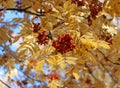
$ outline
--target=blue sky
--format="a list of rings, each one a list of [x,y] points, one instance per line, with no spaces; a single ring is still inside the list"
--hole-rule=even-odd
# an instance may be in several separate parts
[[[23,18],[24,17],[24,13],[17,12],[19,13],[15,12],[7,11],[5,14],[4,22],[9,22],[13,20],[11,19],[18,18]],[[14,30],[15,34],[16,33],[20,31],[19,27],[14,28],[16,29],[11,29]]]
[[[11,20],[12,22],[12,19],[17,18],[23,18],[24,17],[24,13],[16,12],[7,11],[5,14],[4,21],[5,22],[11,22],[11,24],[12,24]],[[7,70],[3,67],[5,66],[0,66],[0,78],[4,79],[2,78],[5,77],[5,73]],[[20,26],[18,22],[18,26],[15,28],[10,30],[13,30],[16,35],[19,31],[20,33]],[[19,40],[17,43],[13,44],[12,44],[10,48],[11,48],[11,50],[15,51],[18,44],[19,44]],[[3,53],[2,48],[1,46],[0,48],[0,54],[2,54]],[[31,88],[32,85],[30,84],[29,83],[28,88]],[[15,86],[11,88],[21,88],[14,85]],[[14,66],[18,69],[19,69],[19,65]],[[21,72],[20,74],[22,75]],[[31,17],[32,17],[32,16],[31,15]]]
[[[23,18],[24,17],[24,13],[16,12],[8,11],[5,13],[4,22],[11,22],[12,25],[12,20],[15,18]],[[5,66],[1,66],[0,69],[0,78],[1,78],[5,77],[5,73],[7,70],[3,67]],[[17,47],[21,40],[20,40],[14,44],[13,43],[10,47],[11,50],[16,51],[16,47]],[[16,34],[15,35],[19,32],[20,32],[20,23],[18,23],[18,26],[10,30],[14,30],[12,31]],[[21,65],[17,64],[14,66],[18,69],[20,69],[20,66]],[[33,85],[32,84],[28,84],[28,88],[33,88]],[[39,17],[38,19],[37,19],[34,21],[35,23],[40,21]],[[15,85],[11,88],[21,88],[19,87],[16,85]],[[2,48],[1,46],[0,49],[0,54],[3,53]],[[37,85],[43,85],[37,82],[34,83]],[[18,71],[21,76],[23,76],[23,74],[19,71]],[[32,18],[32,14],[30,17],[30,21]],[[18,79],[23,80],[21,78]],[[47,69],[46,67],[45,69]],[[25,78],[25,77],[24,76],[24,78]]]

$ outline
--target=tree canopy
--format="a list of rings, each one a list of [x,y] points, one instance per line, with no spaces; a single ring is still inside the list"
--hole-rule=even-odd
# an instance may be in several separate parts
[[[0,81],[5,87],[12,88],[14,84],[22,88],[29,88],[28,85],[32,83],[32,88],[119,88],[120,86],[120,25],[120,0],[0,0],[0,46],[2,53],[0,53],[0,66],[4,66],[4,69],[7,69],[5,74],[7,78],[7,83],[0,79]],[[9,21],[4,21],[5,15],[8,11],[12,13],[19,13],[23,14],[23,17],[15,17]],[[18,43],[14,51],[10,48],[12,45]],[[15,74],[22,79],[14,78]],[[20,30],[17,33],[13,32],[17,29],[16,28]],[[19,72],[24,75],[18,76],[20,75],[15,72]],[[16,68],[15,65],[19,65],[19,69]]]

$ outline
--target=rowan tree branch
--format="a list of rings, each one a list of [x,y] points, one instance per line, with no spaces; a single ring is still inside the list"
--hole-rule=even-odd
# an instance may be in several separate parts
[[[97,49],[103,56],[105,60],[106,60],[113,64],[120,65],[120,63],[114,62],[109,59],[103,52],[98,49]]]
[[[112,79],[116,85],[117,82],[116,79],[114,77],[110,71],[109,73],[109,71],[101,61],[100,60],[100,64],[108,74]]]
[[[85,66],[88,70],[89,74],[96,80],[98,80],[94,75],[92,71],[90,70],[89,65],[88,67],[86,63]]]
[[[14,59],[19,62],[25,62],[23,60],[19,60],[17,57],[17,55],[16,57],[14,53],[11,52],[13,51],[9,51],[10,55],[13,56]],[[33,78],[29,75],[28,75],[23,72],[22,72],[26,77],[34,81],[36,81],[40,83],[41,83],[41,81]],[[20,69],[19,71],[21,72]],[[9,48],[9,50],[10,50],[10,49]]]
[[[0,9],[0,11],[6,11],[4,10],[13,11],[24,12],[32,15],[41,16],[45,16],[41,13],[35,13],[28,10],[28,9],[32,7],[30,6],[29,6],[25,8],[9,8],[3,9],[5,8]]]
[[[6,87],[11,88],[9,85],[0,79],[0,82],[6,86]]]
[[[15,60],[17,60],[15,61],[22,63],[20,62],[24,62],[24,59],[18,59],[18,58],[13,51],[12,52],[8,46],[7,46],[5,42],[0,35],[0,39],[2,40],[3,44],[2,48],[3,47],[5,51],[5,52],[9,53],[13,58]],[[42,81],[32,78],[31,76],[26,74],[23,72],[19,70],[21,72],[28,78],[34,81],[36,81],[40,83],[42,83]],[[10,88],[10,87],[9,86],[9,88]]]
[[[114,77],[105,66],[102,62],[97,59],[96,59],[98,63],[99,61],[99,63],[102,67],[109,75],[112,79],[115,84],[117,83],[115,78]],[[100,52],[102,55],[103,53],[104,59],[106,57],[104,53],[101,51]],[[92,52],[88,51],[89,52],[95,57],[95,56]],[[98,50],[99,50],[99,49],[98,48]]]
[[[112,79],[115,85],[117,82],[113,75],[112,74],[106,67],[102,62],[103,61],[99,61],[97,60],[99,63],[101,67],[102,65],[102,67],[108,74]],[[107,59],[108,58],[103,52],[98,49],[97,49],[103,56],[103,57]],[[108,61],[114,64],[115,64],[115,63],[111,61],[108,59]]]

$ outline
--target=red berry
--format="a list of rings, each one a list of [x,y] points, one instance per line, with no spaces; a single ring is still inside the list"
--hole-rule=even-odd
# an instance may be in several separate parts
[[[77,4],[77,6],[84,6],[85,5],[85,1],[87,0],[73,0],[70,2]]]
[[[89,79],[88,78],[85,82],[88,84],[91,84],[91,80]]]
[[[21,87],[22,85],[23,84],[19,81],[17,81],[16,84]]]
[[[52,47],[53,45],[56,49],[58,53],[59,52],[63,54],[64,53],[71,51],[75,48],[75,43],[74,45],[73,38],[68,34],[64,34],[60,36],[59,36],[58,40],[54,41],[53,40]]]
[[[37,33],[39,31],[40,27],[40,23],[33,23],[33,32]]]
[[[60,77],[60,75],[55,73],[56,74],[52,74],[48,75],[49,79],[54,80],[55,79],[59,79]]]
[[[24,80],[21,82],[25,85],[27,85],[29,83],[25,80]]]
[[[88,19],[88,24],[89,26],[92,25],[92,21],[89,15],[87,19]]]
[[[96,0],[92,0],[92,1],[89,5],[89,6],[91,13],[92,18],[96,18],[96,14],[97,16],[99,12],[102,11],[103,2],[102,4],[100,1]]]
[[[59,74],[55,74],[54,77],[55,79],[59,79],[60,77],[60,75]]]
[[[40,32],[38,35],[37,40],[38,38],[37,42],[42,45],[42,44],[46,45],[44,44],[48,44],[48,39],[49,41],[48,34],[45,32],[47,31],[42,31],[44,32]]]
[[[36,60],[30,60],[30,64],[35,66],[37,62]]]
[[[20,8],[22,4],[22,1],[21,0],[17,0],[16,3],[16,7]]]

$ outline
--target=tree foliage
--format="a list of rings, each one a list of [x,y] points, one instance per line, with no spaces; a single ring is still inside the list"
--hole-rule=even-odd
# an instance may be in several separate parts
[[[0,0],[0,45],[3,53],[0,56],[0,65],[5,67],[7,70],[6,74],[7,74],[9,84],[1,81],[4,85],[10,88],[12,87],[14,83],[21,88],[27,88],[27,85],[31,83],[33,85],[32,88],[119,88],[120,86],[120,45],[120,33],[118,25],[120,25],[118,21],[120,14],[120,1],[118,0],[58,0]],[[11,20],[13,21],[8,22],[4,22],[4,18],[7,10],[13,13],[18,12],[25,14],[23,18],[15,18]],[[17,71],[22,72],[24,80],[13,79],[16,70],[15,66],[16,64],[20,65],[20,69],[17,69]],[[16,51],[11,51],[10,46],[16,43],[19,43],[17,47]],[[19,27],[20,32],[15,35],[14,30]],[[41,83],[38,85],[34,82]]]

